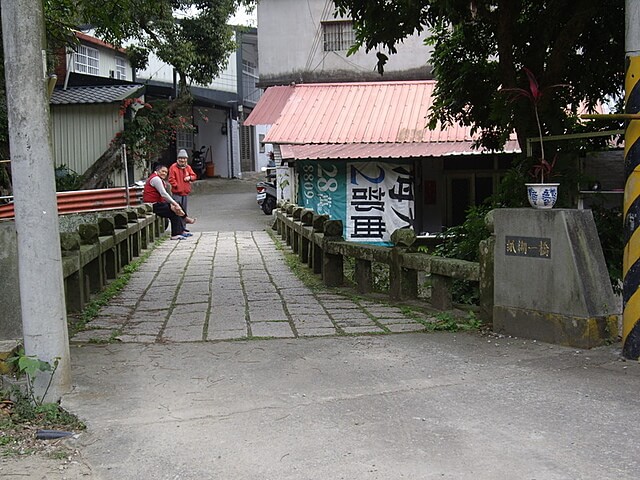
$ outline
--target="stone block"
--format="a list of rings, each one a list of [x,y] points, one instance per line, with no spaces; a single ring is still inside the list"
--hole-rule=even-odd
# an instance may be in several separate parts
[[[61,232],[60,235],[60,241],[62,252],[74,252],[80,250],[80,235],[75,232]]]
[[[325,222],[329,220],[329,216],[327,215],[322,215],[314,214],[313,216],[312,223],[313,231],[317,233],[324,233],[324,226]]]
[[[115,223],[115,228],[121,229],[122,228],[126,228],[128,223],[128,215],[124,213],[116,213],[113,215],[114,225]]]
[[[342,237],[343,233],[343,224],[341,220],[329,220],[324,223],[324,231],[325,237]]]
[[[304,226],[311,226],[313,223],[314,213],[312,210],[308,209],[304,209],[302,213],[301,212],[300,220]]]
[[[397,246],[406,247],[411,247],[415,243],[416,239],[416,235],[414,231],[408,228],[404,228],[395,230],[391,235],[390,239],[393,244]]]
[[[83,224],[79,225],[78,230],[78,235],[79,233],[81,244],[88,245],[97,243],[99,238],[100,233],[98,224],[92,223],[90,224]]]
[[[98,224],[99,232],[100,236],[104,236],[113,235],[115,230],[115,222],[113,218],[103,217],[98,220]]]
[[[134,223],[138,221],[138,215],[136,211],[132,209],[128,209],[130,210],[126,210],[125,213],[127,216],[129,224],[130,223]]]
[[[292,212],[294,221],[295,220],[298,221],[301,219],[302,214],[305,209],[302,207],[295,207]]]
[[[591,211],[563,209],[540,210],[539,209],[498,209],[493,212],[495,239],[493,329],[501,333],[583,348],[599,345],[617,337],[617,324],[611,320],[621,313],[609,279],[608,271]]]

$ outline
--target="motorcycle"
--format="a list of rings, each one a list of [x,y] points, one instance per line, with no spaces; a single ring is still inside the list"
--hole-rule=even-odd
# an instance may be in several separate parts
[[[262,171],[266,172],[266,177],[265,181],[261,181],[256,184],[256,188],[257,192],[256,197],[257,204],[261,207],[262,211],[267,215],[271,215],[273,211],[277,206],[277,195],[276,180],[275,165],[273,166],[263,167]]]
[[[206,148],[204,145],[198,150],[192,150],[192,157],[191,166],[196,174],[198,179],[204,178],[205,170],[205,152]]]

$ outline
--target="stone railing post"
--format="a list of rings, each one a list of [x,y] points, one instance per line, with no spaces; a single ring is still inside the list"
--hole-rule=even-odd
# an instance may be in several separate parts
[[[115,232],[115,240],[118,247],[118,252],[120,256],[119,266],[121,268],[126,265],[131,261],[130,252],[130,241],[127,229],[129,220],[127,213],[115,213],[113,217],[116,230],[125,230],[123,231]]]
[[[342,241],[343,225],[341,220],[329,220],[324,223],[324,227],[322,272],[323,280],[326,286],[334,287],[343,285],[344,280],[343,263],[343,255],[328,253],[327,248],[327,244],[334,241]]]
[[[106,279],[115,279],[120,270],[120,256],[118,251],[119,247],[114,241],[114,245],[110,248],[105,250],[103,254],[103,262]],[[109,236],[113,238],[115,234],[115,222],[113,218],[102,217],[98,220],[99,236]]]
[[[322,274],[323,258],[322,245],[320,245],[314,241],[311,248],[312,252],[312,256],[311,260],[314,274]],[[314,214],[312,222],[313,233],[324,233],[324,225],[329,219],[328,215],[322,215]]]
[[[431,273],[431,305],[438,310],[451,310],[453,306],[451,288],[452,290],[452,278],[450,277]]]
[[[354,278],[356,285],[356,289],[358,293],[366,294],[371,292],[373,288],[373,279],[371,262],[367,260],[361,259],[355,259],[355,265]]]
[[[416,239],[415,231],[408,229],[398,229],[391,234],[391,241],[394,245],[391,251],[391,262],[389,266],[390,283],[389,290],[390,297],[393,299],[398,299],[417,298],[418,294],[417,282],[418,272],[415,270],[403,268],[401,256],[415,243]]]
[[[300,240],[300,248],[299,257],[301,262],[308,265],[310,264],[309,260],[311,256],[310,249],[310,245],[311,243],[309,239],[306,235],[302,234]],[[309,209],[305,209],[301,212],[300,221],[304,231],[306,234],[306,227],[311,227],[313,220],[313,211]]]
[[[136,257],[140,256],[141,246],[141,237],[140,230],[136,228],[134,232],[129,236],[129,259],[131,260]],[[137,226],[138,222],[138,213],[134,209],[130,209],[126,211],[126,213],[128,220],[128,224]]]
[[[80,235],[76,232],[60,232],[60,244],[62,252],[63,265],[66,259],[73,261],[72,273],[68,274],[63,270],[65,289],[65,296],[67,311],[76,312],[82,311],[88,294],[84,284],[84,279],[83,266],[80,261]]]
[[[100,247],[99,242],[99,229],[98,224],[87,224],[78,225],[78,233],[80,237],[80,241],[81,245],[90,246],[98,250],[96,257],[84,266],[86,280],[88,283],[88,289],[89,293],[96,293],[102,290],[106,284],[106,279],[104,271],[104,258],[99,252]]]
[[[487,324],[492,323],[493,319],[494,291],[494,270],[495,248],[496,241],[494,232],[493,211],[490,211],[485,218],[485,223],[488,229],[491,233],[490,237],[480,242],[479,247],[479,302],[480,306],[479,313],[479,317],[482,322]]]
[[[293,227],[287,222],[285,230],[285,234],[284,239],[287,245],[291,247],[293,240]],[[293,211],[297,206],[293,204],[289,204],[286,209],[286,213],[288,221],[292,221],[293,217]]]
[[[292,212],[293,222],[291,236],[292,234],[291,244],[292,252],[299,255],[301,247],[301,233],[297,231],[297,222],[300,222],[301,216],[304,209],[303,207],[295,207]]]

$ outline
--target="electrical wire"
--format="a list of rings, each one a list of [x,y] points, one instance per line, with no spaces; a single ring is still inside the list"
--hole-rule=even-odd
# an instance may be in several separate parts
[[[313,43],[310,50],[305,66],[305,70],[310,70],[312,62],[315,57],[320,44],[322,43],[322,23],[323,19],[327,18],[329,10],[334,1],[331,0],[326,0],[316,30]],[[311,9],[310,5],[309,0],[307,0],[307,4],[309,9],[311,19],[314,24],[315,22]]]

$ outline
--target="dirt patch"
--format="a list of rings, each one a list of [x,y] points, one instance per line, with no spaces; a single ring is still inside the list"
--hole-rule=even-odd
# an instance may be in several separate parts
[[[7,480],[29,479],[34,480],[65,480],[88,479],[98,479],[87,462],[83,459],[79,450],[76,446],[77,439],[69,439],[50,441],[37,441],[34,434],[34,442],[40,442],[39,444],[25,443],[23,453],[5,454],[0,459],[0,478]]]

